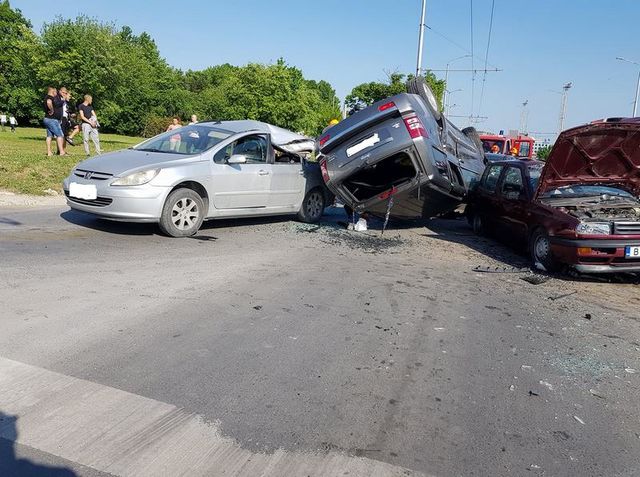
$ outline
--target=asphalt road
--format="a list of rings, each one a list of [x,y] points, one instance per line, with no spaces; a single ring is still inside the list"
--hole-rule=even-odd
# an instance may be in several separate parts
[[[522,280],[527,260],[498,243],[476,238],[462,220],[436,220],[427,227],[405,227],[362,234],[343,231],[341,210],[334,210],[319,227],[283,220],[229,221],[210,223],[192,239],[170,239],[158,235],[154,226],[107,223],[56,207],[37,209],[0,209],[0,475],[18,475],[37,468],[40,475],[303,475],[579,475],[640,475],[640,287],[627,278],[615,283],[555,277],[537,286]],[[487,268],[509,273],[483,273]]]

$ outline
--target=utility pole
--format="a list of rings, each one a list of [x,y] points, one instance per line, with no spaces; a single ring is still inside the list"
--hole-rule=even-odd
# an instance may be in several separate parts
[[[420,24],[419,29],[419,34],[418,51],[416,71],[416,77],[420,76],[422,72],[423,49],[424,35],[426,24],[425,25],[426,7],[426,0],[422,0],[422,7]]]
[[[564,129],[564,124],[566,116],[566,111],[568,95],[568,91],[572,86],[572,82],[564,84],[563,89],[561,107],[559,120],[558,133],[558,137]]]
[[[632,118],[637,116],[637,111],[640,93],[640,73],[639,71],[634,102],[633,110],[633,114]],[[640,67],[640,63],[626,59],[622,57],[616,57],[616,59],[622,61],[633,64]]]
[[[520,120],[520,127],[519,132],[522,134],[527,134],[527,127],[528,111],[526,108],[528,104],[528,100],[525,100],[522,104],[522,108]]]

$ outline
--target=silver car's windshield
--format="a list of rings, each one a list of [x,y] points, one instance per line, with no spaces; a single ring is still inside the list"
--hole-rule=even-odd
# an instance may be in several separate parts
[[[234,133],[225,130],[214,128],[208,125],[199,124],[195,124],[177,128],[154,137],[134,147],[135,150],[151,152],[159,152],[186,155],[190,155],[199,154],[210,149],[220,142]]]

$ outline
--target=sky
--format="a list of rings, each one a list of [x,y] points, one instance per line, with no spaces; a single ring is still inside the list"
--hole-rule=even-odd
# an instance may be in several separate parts
[[[534,136],[541,138],[558,130],[562,85],[573,82],[568,98],[565,128],[585,123],[599,118],[631,115],[640,66],[615,60],[620,56],[640,63],[640,44],[635,38],[640,17],[640,0],[599,1],[593,0],[428,0],[423,65],[442,78],[447,63],[451,63],[451,70],[483,69],[488,46],[488,66],[501,71],[473,74],[468,71],[450,71],[448,90],[463,90],[450,94],[450,119],[461,128],[470,124],[481,130],[492,131],[519,129],[524,101],[528,101],[526,129]],[[59,16],[70,19],[82,14],[121,26],[128,25],[137,33],[148,32],[155,40],[161,53],[172,66],[184,69],[199,69],[222,63],[241,65],[249,62],[274,63],[282,56],[289,64],[300,68],[308,78],[329,81],[343,99],[356,84],[386,79],[388,72],[415,73],[421,0],[234,0],[191,0],[185,3],[166,0],[127,1],[55,2],[43,0],[11,0],[11,6],[21,9],[38,33],[43,25]],[[492,33],[488,43],[492,1],[495,2]],[[473,58],[453,59],[470,54]]]

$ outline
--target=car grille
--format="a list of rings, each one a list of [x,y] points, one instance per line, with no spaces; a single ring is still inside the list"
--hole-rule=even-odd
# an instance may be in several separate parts
[[[613,230],[615,235],[640,235],[640,222],[614,222]]]
[[[113,202],[113,199],[104,197],[98,197],[94,200],[87,200],[69,196],[69,191],[65,190],[64,192],[66,197],[72,202],[77,203],[83,205],[98,207],[105,207],[109,205]]]
[[[75,176],[89,180],[95,180],[102,181],[110,178],[114,175],[112,174],[100,172],[84,170],[80,169],[75,169],[74,174]]]

